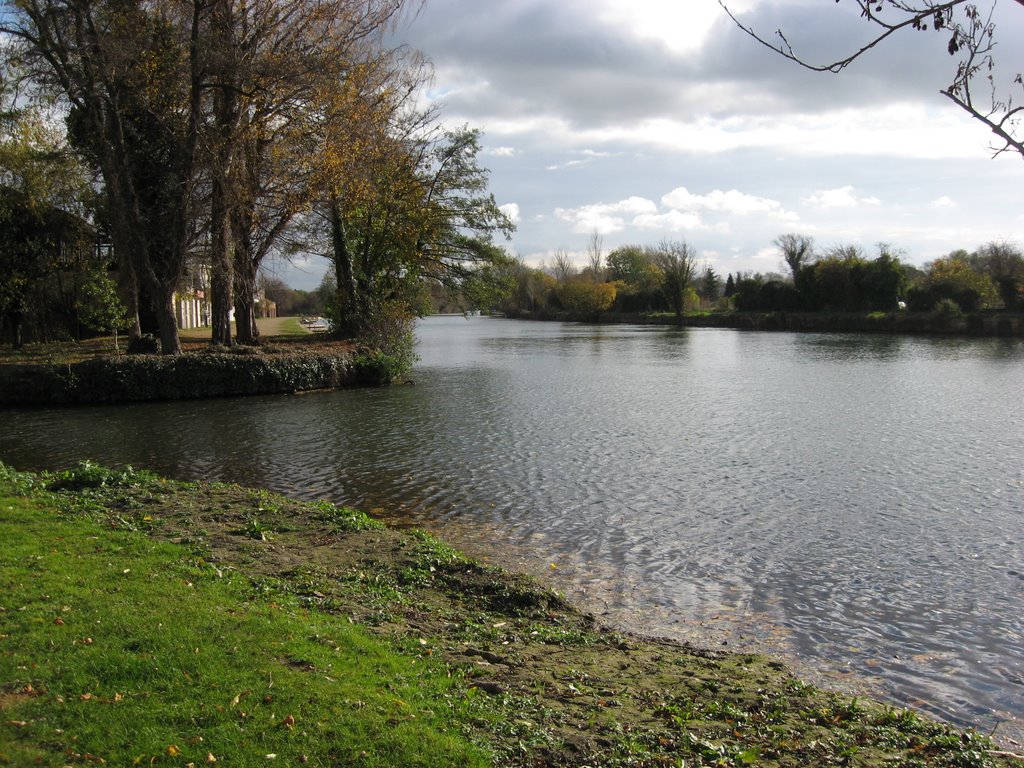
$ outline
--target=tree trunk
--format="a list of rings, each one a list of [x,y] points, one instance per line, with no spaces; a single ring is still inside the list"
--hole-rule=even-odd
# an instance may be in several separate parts
[[[234,241],[234,263],[235,315],[236,337],[239,343],[252,344],[258,343],[259,331],[256,322],[256,312],[255,303],[260,257],[254,250],[253,233],[255,226],[255,215],[251,201],[255,183],[252,177],[252,164],[248,162],[243,147],[242,156],[242,170],[245,180],[245,190],[240,190],[241,200],[237,200],[230,217],[233,229]]]
[[[124,297],[128,316],[131,323],[128,333],[129,344],[141,338],[142,333],[139,312],[139,289],[138,282],[134,268],[130,260],[117,252],[117,258],[119,263],[120,295]]]
[[[231,0],[217,0],[210,5],[210,44],[214,53],[210,71],[215,87],[212,100],[213,126],[209,136],[211,144],[211,238],[212,344],[231,345],[230,313],[233,302],[232,292],[234,287],[233,266],[235,243],[232,221],[237,201],[234,194],[237,129],[239,118],[238,94],[236,88],[236,47],[233,10]]]
[[[232,303],[232,288],[233,280],[230,254],[231,248],[231,237],[229,216],[225,199],[226,192],[223,184],[215,179],[211,205],[211,307],[212,343],[230,347],[231,341],[230,312]]]
[[[252,258],[246,257],[238,260],[242,263],[236,263],[235,276],[235,298],[234,302],[235,312],[236,338],[239,343],[253,344],[258,342],[259,332],[256,324],[255,301],[256,271]]]
[[[8,315],[11,322],[12,332],[12,344],[14,349],[18,350],[22,349],[24,343],[23,336],[23,311],[19,308],[10,311]]]
[[[160,333],[161,347],[162,354],[179,354],[181,350],[176,318],[174,310],[174,286],[164,290],[160,299],[154,299],[154,310],[156,314]]]
[[[357,318],[356,295],[358,290],[353,268],[352,255],[345,233],[345,227],[337,199],[332,199],[330,203],[330,213],[332,244],[332,259],[334,263],[337,288],[338,314],[339,330],[342,334],[351,335],[358,325]]]

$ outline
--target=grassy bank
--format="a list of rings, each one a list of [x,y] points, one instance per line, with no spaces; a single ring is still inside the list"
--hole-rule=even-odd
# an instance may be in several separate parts
[[[611,632],[526,578],[481,566],[429,536],[383,528],[354,511],[324,503],[302,503],[238,486],[174,483],[143,473],[84,465],[63,475],[22,475],[0,465],[0,765],[83,765],[552,766],[1000,766],[1015,763],[980,736],[953,730],[906,711],[816,690],[794,679],[777,663],[752,655],[727,655]]]

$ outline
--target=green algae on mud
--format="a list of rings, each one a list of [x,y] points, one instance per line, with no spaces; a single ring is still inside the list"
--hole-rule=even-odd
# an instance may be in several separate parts
[[[26,475],[0,467],[0,495],[33,494],[63,516],[85,516],[108,528],[132,530],[176,544],[217,572],[238,574],[253,593],[273,602],[293,601],[315,615],[342,617],[383,641],[401,658],[446,671],[464,700],[455,728],[492,753],[496,765],[507,766],[1002,766],[1016,763],[982,736],[940,724],[912,712],[807,686],[792,676],[781,663],[756,655],[722,653],[607,629],[534,580],[479,564],[428,534],[387,528],[356,511],[324,502],[307,503],[233,485],[178,483],[130,470],[112,470],[85,464],[62,475]],[[5,710],[0,721],[21,719]]]

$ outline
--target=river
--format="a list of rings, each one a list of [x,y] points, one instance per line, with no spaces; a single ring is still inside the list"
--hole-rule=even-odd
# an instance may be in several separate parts
[[[87,457],[106,463],[149,467],[179,478],[233,481],[362,506],[393,522],[427,527],[481,558],[542,575],[606,621],[651,633],[733,648],[759,648],[784,657],[815,681],[871,692],[963,725],[1019,739],[1024,707],[1024,345],[1018,340],[744,332],[732,330],[538,323],[481,318],[433,317],[420,322],[415,385],[277,397],[4,412],[0,459],[21,469],[60,468]]]

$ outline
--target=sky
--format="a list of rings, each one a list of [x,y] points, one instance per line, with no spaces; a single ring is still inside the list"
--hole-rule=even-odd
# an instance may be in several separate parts
[[[960,248],[971,250],[993,240],[1024,244],[1024,166],[1019,155],[992,156],[993,135],[939,93],[955,71],[944,34],[909,31],[885,43],[838,75],[810,72],[772,53],[738,29],[714,0],[429,0],[395,32],[395,40],[420,50],[433,64],[435,79],[422,95],[423,105],[437,107],[445,124],[482,130],[481,164],[490,170],[490,191],[518,228],[504,247],[533,266],[551,262],[554,252],[566,252],[581,266],[594,233],[600,234],[604,254],[621,245],[656,245],[666,240],[687,241],[703,263],[721,273],[785,271],[775,239],[786,232],[812,236],[819,248],[856,244],[872,257],[882,242],[918,266]],[[850,52],[871,31],[849,2],[733,0],[728,7],[748,25],[768,36],[782,28],[797,51],[822,63]],[[1024,65],[1024,8],[1004,1],[997,9],[997,81],[1008,82]],[[292,287],[310,289],[319,284],[327,263],[314,257],[279,270]]]

